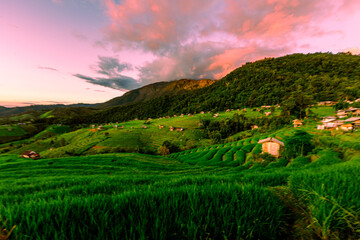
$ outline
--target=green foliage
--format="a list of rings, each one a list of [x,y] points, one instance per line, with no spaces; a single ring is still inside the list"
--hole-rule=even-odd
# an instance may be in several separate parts
[[[317,235],[323,239],[358,239],[360,236],[360,190],[358,184],[353,184],[360,181],[358,172],[360,171],[359,164],[353,161],[344,164],[329,167],[323,166],[321,171],[309,171],[293,174],[290,178],[290,186],[296,197],[304,201],[309,211],[309,227],[312,231],[313,235]]]
[[[301,130],[297,130],[294,134],[295,135],[285,138],[285,148],[284,155],[288,160],[294,158],[298,156],[305,156],[314,149],[313,138],[310,134],[305,131]]]
[[[304,93],[303,89],[301,85],[299,85],[296,92],[295,92],[288,98],[281,103],[282,109],[282,115],[285,116],[296,116],[296,117],[301,119],[306,116],[307,109],[311,107],[312,104],[314,104],[314,101],[312,96],[308,94]]]
[[[333,106],[336,111],[339,110],[347,109],[348,108],[350,104],[347,102],[345,102],[342,98],[340,101]]]
[[[293,160],[292,161],[290,165],[288,166],[292,168],[297,168],[305,166],[305,165],[310,163],[310,159],[307,157],[303,156],[299,156],[297,157]]]
[[[252,176],[239,178],[238,180],[248,184],[239,184],[235,179],[223,176],[219,170],[185,165],[158,157],[137,154],[113,155],[56,159],[43,159],[35,162],[15,157],[0,157],[2,176],[0,180],[0,215],[9,220],[7,226],[18,225],[14,234],[14,238],[45,239],[78,239],[116,239],[120,236],[124,239],[204,239],[209,237],[213,239],[280,239],[285,233],[282,228],[286,215],[285,205],[269,190],[261,186],[275,182],[274,176]],[[219,176],[214,175],[214,170],[219,173]],[[12,187],[7,187],[11,181]]]

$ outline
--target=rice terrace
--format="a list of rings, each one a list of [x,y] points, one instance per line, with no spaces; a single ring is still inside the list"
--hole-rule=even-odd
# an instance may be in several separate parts
[[[170,0],[94,0],[88,1],[42,0],[32,1],[15,0],[0,2],[0,65],[0,240],[199,240],[354,240],[360,238],[360,35],[356,28],[360,20],[360,1],[350,0],[308,1],[284,0]]]

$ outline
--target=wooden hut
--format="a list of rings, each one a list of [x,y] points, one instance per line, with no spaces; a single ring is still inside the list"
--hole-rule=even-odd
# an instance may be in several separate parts
[[[294,128],[299,127],[303,125],[303,121],[298,119],[297,119],[293,120],[293,122]]]
[[[340,125],[340,129],[344,131],[352,131],[354,127],[353,126],[352,124],[342,124],[344,125]]]
[[[279,157],[280,155],[280,150],[281,146],[285,146],[284,143],[279,140],[275,138],[270,137],[259,141],[258,142],[258,143],[262,143],[262,151],[270,154],[275,157]]]
[[[35,159],[39,159],[40,157],[40,155],[33,151],[29,150],[26,150],[28,151],[24,151],[22,154],[22,157],[27,158]]]

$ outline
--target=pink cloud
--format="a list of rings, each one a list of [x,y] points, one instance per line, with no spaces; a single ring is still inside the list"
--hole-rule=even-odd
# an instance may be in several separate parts
[[[334,36],[344,34],[341,29],[333,29],[325,24],[320,25],[328,19],[336,16],[340,18],[354,13],[354,7],[360,6],[359,1],[351,0],[332,0],[324,2],[309,0],[253,0],[249,1],[227,0],[201,0],[197,1],[189,0],[124,0],[118,3],[111,0],[106,0],[107,14],[110,18],[111,24],[105,31],[107,41],[118,49],[131,48],[150,52],[155,56],[155,60],[137,68],[140,72],[140,79],[145,83],[183,78],[220,78],[230,71],[246,62],[269,56],[275,57],[295,51],[310,49],[315,40],[334,39]]]

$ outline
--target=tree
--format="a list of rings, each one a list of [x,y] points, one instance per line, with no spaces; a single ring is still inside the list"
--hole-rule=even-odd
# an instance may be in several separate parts
[[[285,116],[293,115],[300,119],[302,119],[305,115],[306,117],[306,109],[310,107],[314,102],[313,97],[310,95],[304,92],[301,85],[299,85],[296,92],[291,95],[290,96],[290,97],[281,103],[282,107],[282,115]]]
[[[61,138],[60,141],[60,146],[62,146],[62,147],[66,145],[66,140],[63,138]]]
[[[298,131],[295,131],[294,135],[289,137],[285,139],[285,148],[284,155],[287,159],[291,159],[300,156],[305,156],[314,149],[314,145],[312,141],[313,139],[312,135],[311,135],[305,131],[301,130],[296,130]]]
[[[342,101],[344,100],[340,100],[340,101],[333,106],[333,107],[336,111],[339,110],[348,108],[350,104],[347,102]]]
[[[162,146],[161,146],[159,151],[160,155],[161,155],[165,156],[170,154],[170,151],[168,147],[164,145]]]

